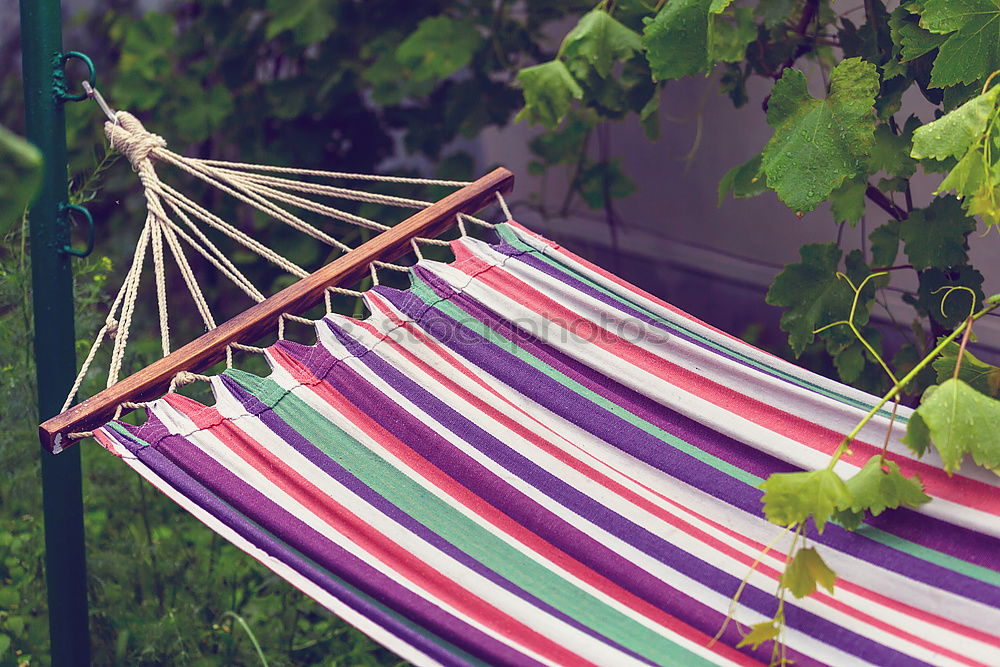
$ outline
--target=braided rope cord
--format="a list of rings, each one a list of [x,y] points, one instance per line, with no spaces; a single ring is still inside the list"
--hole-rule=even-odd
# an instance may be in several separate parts
[[[303,195],[417,209],[429,206],[432,202],[358,190],[298,179],[309,178],[433,186],[462,187],[470,182],[290,168],[184,157],[168,149],[165,139],[146,130],[140,121],[126,111],[111,112],[104,128],[110,144],[128,158],[142,185],[147,211],[131,264],[103,326],[99,330],[63,406],[64,411],[71,406],[104,340],[114,339],[107,381],[108,388],[119,380],[147,254],[152,258],[162,355],[167,356],[171,348],[167,298],[166,257],[171,256],[207,330],[216,328],[216,320],[185,253],[185,245],[203,258],[254,302],[262,302],[266,297],[212,241],[200,225],[207,226],[298,279],[307,276],[309,272],[161,180],[155,169],[156,161],[174,167],[268,216],[340,252],[349,252],[353,248],[287,210],[283,205],[380,233],[391,227],[312,199]],[[171,381],[170,390],[197,381],[211,380],[206,376],[182,370]],[[377,269],[409,272],[408,266],[378,261],[370,265],[372,284],[379,284]],[[457,215],[460,235],[467,236],[467,222],[491,228],[496,225],[466,214]],[[448,240],[420,238],[410,241],[415,256],[422,260],[420,245],[449,245]],[[361,297],[362,292],[332,286],[324,292],[327,312],[331,312],[330,293]],[[227,367],[232,367],[232,349],[261,354],[264,349],[233,342],[227,349]],[[288,313],[278,321],[278,339],[284,338],[284,319],[304,323],[311,321]],[[506,203],[498,193],[498,199],[506,219],[511,219]],[[70,438],[88,437],[90,432],[68,434]],[[145,404],[129,404],[118,407],[132,409]]]

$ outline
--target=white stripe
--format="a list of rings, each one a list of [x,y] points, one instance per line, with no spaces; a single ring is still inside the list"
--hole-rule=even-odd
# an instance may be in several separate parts
[[[442,664],[346,604],[281,560],[269,554],[248,540],[161,478],[151,469],[133,455],[118,442],[118,435],[106,428],[105,433],[113,442],[114,450],[127,464],[158,489],[212,530],[271,570],[331,612],[403,659],[418,665],[432,667]]]
[[[571,486],[602,502],[605,506],[710,564],[739,578],[746,572],[746,565],[721,553],[619,497],[534,446],[467,403],[461,395],[453,393],[434,378],[408,362],[386,345],[379,345],[377,353],[434,395],[498,439]],[[954,604],[965,605],[970,616],[983,613],[996,615],[987,607],[851,558],[850,566],[838,571],[852,573],[870,571],[869,581],[884,591],[905,590],[920,600],[937,599],[952,609]],[[883,606],[865,598],[840,591],[837,598],[848,602],[859,611],[904,627],[913,632],[933,633],[938,644],[943,646],[954,645],[955,641],[979,643]],[[928,650],[913,647],[906,640],[827,607],[820,599],[810,598],[794,603],[884,644],[905,652],[923,652],[926,658],[929,654]],[[761,524],[775,531],[777,527],[744,513],[733,525]],[[750,579],[757,586],[766,590],[775,587],[775,581],[761,574]],[[756,549],[738,543],[733,546],[751,558],[755,557]],[[723,542],[733,542],[732,538],[709,528]],[[672,479],[671,491],[682,491]],[[357,326],[355,332],[360,336],[367,333]],[[368,334],[368,343],[376,340]],[[588,524],[582,527],[589,533]]]

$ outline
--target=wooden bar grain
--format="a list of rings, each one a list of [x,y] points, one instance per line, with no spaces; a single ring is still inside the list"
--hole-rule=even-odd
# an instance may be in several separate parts
[[[41,424],[39,428],[40,442],[45,449],[56,454],[74,443],[66,434],[92,430],[111,420],[118,406],[125,402],[141,402],[161,396],[168,390],[172,378],[181,371],[202,372],[224,358],[229,343],[251,343],[275,330],[278,318],[284,313],[301,314],[321,302],[327,287],[354,284],[366,275],[373,261],[392,261],[410,250],[411,238],[433,238],[455,224],[457,213],[473,214],[488,205],[497,192],[506,193],[513,188],[514,174],[503,168],[498,168],[481,178],[420,211],[313,273],[152,364]]]

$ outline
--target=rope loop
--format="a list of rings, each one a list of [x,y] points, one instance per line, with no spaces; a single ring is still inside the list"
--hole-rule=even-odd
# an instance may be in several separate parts
[[[117,111],[116,118],[120,121],[116,124],[109,121],[105,122],[105,131],[111,145],[125,155],[137,171],[142,162],[150,159],[150,154],[157,149],[166,147],[167,143],[162,137],[146,130],[140,121],[131,114],[124,111]]]

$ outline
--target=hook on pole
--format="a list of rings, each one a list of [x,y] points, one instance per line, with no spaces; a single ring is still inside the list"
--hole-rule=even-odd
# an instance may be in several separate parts
[[[61,102],[68,102],[83,101],[90,96],[86,90],[88,84],[91,89],[96,85],[96,68],[91,58],[85,54],[77,51],[70,51],[57,56],[53,81],[54,92],[57,100]],[[65,79],[65,64],[72,59],[76,59],[82,61],[88,69],[88,76],[84,86],[86,92],[77,94],[70,93]]]
[[[60,206],[60,213],[66,217],[70,216],[73,212],[77,212],[83,216],[87,229],[87,240],[85,248],[81,250],[73,248],[71,245],[67,244],[60,250],[65,254],[80,258],[84,258],[90,255],[94,249],[95,237],[95,225],[91,214],[85,207],[75,204],[66,204]]]

